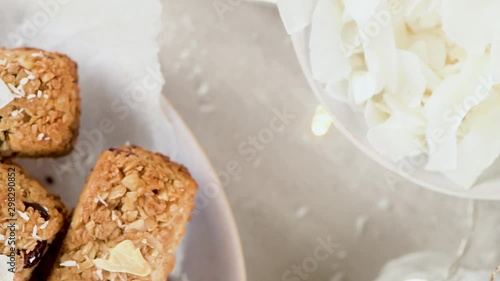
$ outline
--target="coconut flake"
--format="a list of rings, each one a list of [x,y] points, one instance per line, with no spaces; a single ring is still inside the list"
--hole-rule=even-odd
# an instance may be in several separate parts
[[[25,221],[29,221],[29,215],[28,217],[27,213],[23,212],[18,210],[17,212],[21,218],[25,220]]]
[[[486,168],[493,164],[500,154],[500,127],[498,121],[500,118],[500,108],[495,106],[494,110],[478,112],[474,116],[474,123],[458,145],[458,162],[455,170],[445,172],[446,176],[455,183],[466,188],[470,188]]]
[[[97,269],[95,272],[99,279],[100,280],[104,280],[103,276],[102,271],[101,269]]]
[[[76,261],[72,260],[68,260],[66,261],[65,261],[61,263],[60,262],[60,266],[65,267],[79,267]]]
[[[409,155],[418,155],[422,153],[420,144],[421,140],[421,136],[417,132],[422,131],[425,126],[425,121],[422,116],[411,114],[398,113],[393,115],[383,123],[370,129],[367,134],[368,139],[369,141],[379,153],[385,155],[394,161],[400,160]]]
[[[1,78],[0,80],[0,109],[4,107],[10,103],[14,98],[14,97],[9,89],[9,88],[4,82]]]
[[[350,86],[351,84],[350,93],[355,104],[361,104],[372,98],[377,92],[377,82],[376,78],[373,74],[366,71],[357,71],[352,74],[351,79]]]
[[[313,77],[320,82],[324,83],[340,81],[347,78],[351,71],[351,67],[348,59],[345,55],[342,40],[340,34],[342,27],[342,11],[337,1],[323,0],[319,0],[313,14],[311,26],[311,32],[309,44],[311,65]]]
[[[367,69],[376,76],[379,84],[377,88],[377,92],[387,86],[389,91],[396,92],[395,86],[397,78],[397,55],[396,43],[394,33],[392,26],[392,18],[388,10],[386,0],[381,0],[378,6],[373,13],[371,18],[365,22],[357,22],[360,32],[364,34],[366,39],[362,42]],[[375,26],[374,30],[371,29]]]
[[[500,29],[497,33],[491,46],[490,55],[490,65],[492,70],[491,71],[493,82],[498,83],[500,83]]]
[[[135,275],[143,277],[150,275],[151,271],[151,267],[149,263],[143,257],[139,248],[135,246],[134,242],[130,240],[125,240],[120,243],[110,250],[110,255],[108,259],[104,259],[100,258],[94,260],[95,267],[111,272],[122,273],[126,273]]]
[[[364,24],[368,22],[371,18],[376,9],[380,4],[381,0],[345,0],[344,2],[346,10],[356,22]]]
[[[47,221],[44,222],[40,227],[41,230],[45,229],[48,225],[49,223],[48,219]]]
[[[369,127],[372,128],[381,124],[385,122],[390,116],[390,114],[386,111],[382,110],[381,107],[376,104],[377,103],[372,100],[368,100],[366,104],[364,112],[364,117]]]
[[[410,52],[411,51],[421,58],[423,62],[427,65],[432,69],[437,70],[442,69],[445,65],[447,55],[447,51],[445,43],[440,37],[434,36],[428,35],[430,36],[421,37],[414,41],[414,42],[409,48]]]
[[[42,239],[41,237],[37,235],[38,229],[39,228],[35,225],[33,228],[32,235],[32,237],[36,239],[41,241]]]
[[[27,84],[29,80],[27,77],[25,77],[21,79],[19,83],[20,83],[18,87],[18,88],[23,86]]]
[[[43,139],[44,137],[44,133],[40,133],[37,137],[37,141],[38,139],[39,141]]]
[[[434,16],[438,9],[439,2],[435,0],[406,0],[404,4],[404,15],[407,21],[418,21],[423,18],[430,15]]]
[[[24,69],[26,70],[24,70],[26,74],[28,74],[27,78],[30,80],[32,80],[36,79],[36,77],[31,71]]]
[[[460,75],[453,75],[446,78],[433,93],[426,103],[425,108],[426,118],[430,122],[426,131],[427,141],[431,147],[429,154],[429,161],[426,167],[427,170],[436,171],[448,171],[457,168],[457,131],[463,119],[470,109],[487,97],[492,85],[485,85],[487,82],[488,61],[486,55],[481,57],[468,59]]]
[[[492,42],[500,24],[500,1],[494,0],[460,1],[452,0],[442,0],[442,27],[447,36],[454,42],[463,47],[471,54],[476,55],[480,55],[484,53],[488,45]]]
[[[420,60],[417,55],[411,52],[403,50],[397,50],[398,66],[398,72],[394,94],[398,95],[401,101],[405,100],[405,104],[411,107],[416,107],[420,106],[422,98],[426,88],[426,80],[423,74]]]
[[[10,258],[8,256],[4,255],[0,255],[0,280],[5,281],[13,281],[15,273],[14,273],[8,270],[11,268],[9,264],[8,263],[10,262]]]
[[[97,201],[98,201],[103,204],[103,205],[107,207],[108,205],[98,193],[97,197]]]
[[[296,32],[300,31],[310,24],[313,11],[316,4],[318,0],[278,0],[277,4],[281,18],[284,24],[286,30],[288,34],[296,33]]]
[[[24,95],[22,91],[19,91],[21,90],[17,88],[12,84],[8,83],[7,85],[14,95],[14,97],[19,98],[19,97],[23,97]]]

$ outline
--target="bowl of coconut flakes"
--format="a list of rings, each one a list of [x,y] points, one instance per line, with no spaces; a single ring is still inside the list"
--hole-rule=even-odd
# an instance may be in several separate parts
[[[427,188],[447,194],[474,199],[500,199],[500,1],[491,0],[469,1],[437,0],[279,0],[278,7],[287,31],[291,36],[300,64],[314,92],[328,111],[338,129],[365,153],[400,177],[388,173],[387,179],[390,184],[405,179]]]

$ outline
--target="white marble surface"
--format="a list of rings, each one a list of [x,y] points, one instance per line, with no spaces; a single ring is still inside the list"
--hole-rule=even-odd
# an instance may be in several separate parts
[[[251,4],[236,0],[206,1],[184,0],[180,1],[164,1],[164,27],[161,36],[161,59],[166,80],[165,93],[193,131],[217,170],[224,174],[230,161],[236,161],[242,168],[240,175],[229,177],[225,188],[234,213],[241,237],[250,281],[270,281],[283,280],[283,274],[306,261],[313,255],[319,239],[330,237],[339,244],[339,248],[325,260],[318,262],[318,268],[292,280],[329,280],[334,276],[344,276],[343,281],[358,281],[373,280],[385,262],[401,255],[420,250],[436,250],[453,256],[461,240],[468,235],[467,212],[468,201],[449,197],[424,190],[406,182],[391,186],[386,180],[387,172],[360,152],[333,128],[324,137],[316,137],[311,133],[310,124],[317,102],[302,75],[288,38],[281,24],[277,11],[272,6]],[[476,230],[463,264],[472,267],[492,269],[500,260],[494,249],[498,244],[500,203],[478,202],[478,217]],[[248,161],[251,152],[238,150],[250,137],[267,132],[275,110],[281,111],[285,107],[294,117],[282,132],[276,132],[268,144],[258,144],[259,151],[254,161]],[[214,7],[214,3],[225,3],[230,9],[221,18]],[[365,218],[366,222],[363,228],[357,227]]]

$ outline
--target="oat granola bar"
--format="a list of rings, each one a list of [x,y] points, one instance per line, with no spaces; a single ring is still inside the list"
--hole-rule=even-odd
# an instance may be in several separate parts
[[[144,280],[165,281],[173,269],[175,261],[174,253],[179,242],[182,237],[193,206],[197,186],[186,168],[157,153],[153,153],[134,146],[126,146],[116,149],[111,149],[102,153],[89,177],[80,197],[56,264],[49,281],[72,280]]]
[[[79,124],[80,104],[77,70],[77,65],[65,55],[31,48],[8,49],[0,48],[0,77],[10,90],[14,99],[4,107],[0,109],[0,156],[4,157],[14,155],[30,157],[55,156],[66,154],[72,149],[76,138]]]
[[[50,194],[35,180],[28,177],[18,165],[4,159],[0,161],[0,277],[1,281],[22,281],[29,280],[30,276],[57,235],[61,230],[66,219],[66,209],[58,197]]]

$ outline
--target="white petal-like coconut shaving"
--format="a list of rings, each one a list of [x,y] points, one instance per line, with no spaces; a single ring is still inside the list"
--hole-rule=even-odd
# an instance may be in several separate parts
[[[366,71],[357,71],[352,74],[350,83],[351,85],[350,93],[355,104],[359,105],[365,102],[373,97],[377,92],[377,82],[376,77],[372,74]]]
[[[463,119],[469,111],[487,97],[489,91],[491,86],[487,85],[487,81],[489,66],[486,55],[474,59],[470,59],[466,62],[460,75],[455,75],[447,77],[437,89],[433,93],[425,105],[426,116],[428,121],[427,134],[427,141],[431,147],[429,155],[429,159],[426,169],[433,171],[449,171],[457,168],[457,131]]]
[[[365,108],[364,114],[365,120],[366,120],[369,127],[372,128],[381,124],[385,122],[390,116],[388,112],[383,110],[381,106],[372,100],[368,100],[366,105]]]
[[[445,41],[440,38],[436,36],[430,35],[416,37],[409,49],[411,51],[421,58],[425,64],[429,66],[431,69],[438,70],[444,67],[446,62],[447,52]]]
[[[420,19],[429,15],[435,14],[439,4],[439,0],[406,0],[402,1],[404,6],[404,14],[407,20],[416,20]]]
[[[318,0],[278,0],[277,5],[283,22],[288,34],[292,34],[300,31],[310,24],[313,11],[316,4]]]
[[[439,86],[442,81],[442,79],[427,65],[422,61],[420,66],[422,71],[422,73],[426,81],[426,88],[429,90],[433,91]]]
[[[478,119],[468,133],[458,145],[458,161],[457,168],[451,171],[445,172],[445,175],[454,182],[466,188],[471,187],[486,168],[493,164],[500,154],[500,123],[497,121],[500,120],[500,107],[496,107],[492,112],[482,112],[478,115]]]
[[[413,107],[418,107],[421,103],[423,95],[426,89],[426,80],[421,67],[421,61],[418,56],[411,52],[403,50],[397,50],[398,70],[395,87],[393,94],[398,95],[399,100],[404,100],[406,105]]]
[[[394,32],[392,25],[392,17],[388,9],[386,0],[381,0],[378,7],[375,10],[371,18],[366,23],[358,22],[358,26],[362,34],[364,34],[363,47],[367,69],[377,77],[378,84],[377,91],[379,91],[387,85],[390,91],[395,89],[397,70],[397,53]]]
[[[381,153],[387,156],[394,161],[400,160],[409,155],[417,155],[422,153],[420,142],[423,137],[415,132],[422,131],[425,126],[425,121],[421,116],[410,114],[394,114],[386,121],[378,126],[371,128],[368,132],[367,136],[370,143]]]
[[[491,46],[490,55],[491,70],[492,78],[493,82],[498,83],[500,83],[500,28],[499,30],[495,36],[494,40]]]
[[[370,20],[377,7],[380,5],[381,0],[345,0],[344,3],[347,11],[356,22],[364,24]]]
[[[484,53],[488,45],[492,42],[500,24],[500,1],[496,0],[478,0],[470,1],[442,0],[442,27],[446,34],[450,39],[463,47],[472,55],[480,55]]]
[[[1,78],[0,80],[0,109],[4,107],[10,103],[14,98],[9,88],[4,82]]]
[[[340,33],[342,26],[342,18],[341,20],[342,11],[340,6],[337,1],[323,0],[319,0],[314,10],[311,27],[311,32],[309,44],[311,65],[313,77],[320,82],[324,83],[340,81],[348,77],[351,71],[351,67],[348,58],[344,52],[343,43],[341,39]]]

